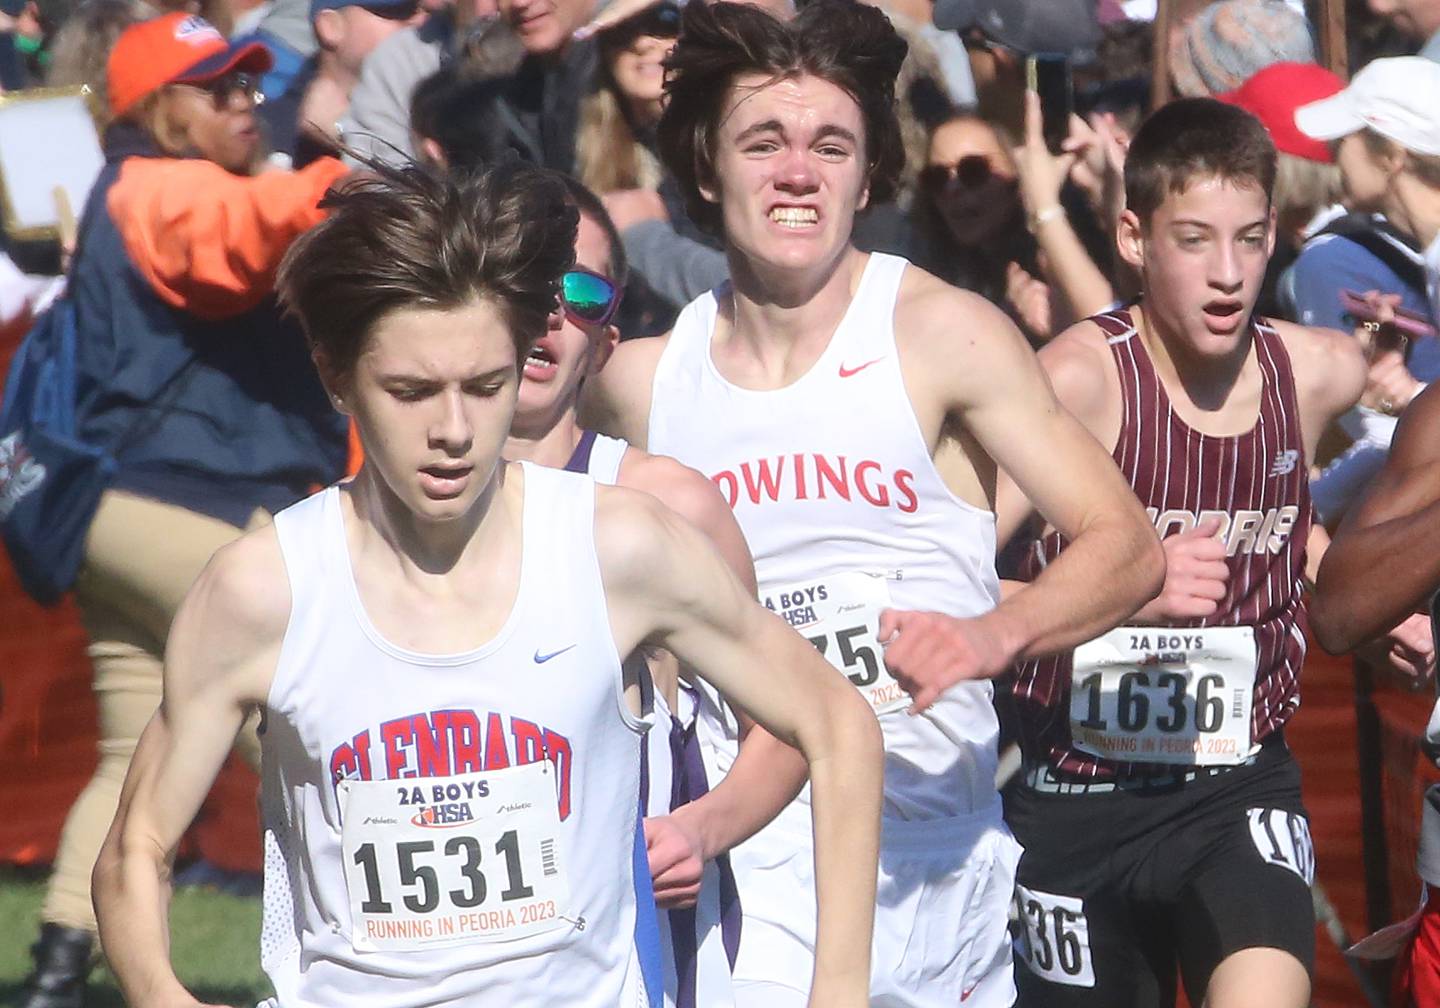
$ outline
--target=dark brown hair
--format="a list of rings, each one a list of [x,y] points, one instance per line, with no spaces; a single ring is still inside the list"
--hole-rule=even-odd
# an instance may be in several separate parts
[[[872,204],[892,199],[905,156],[895,109],[895,80],[906,53],[906,45],[880,10],[857,0],[810,0],[795,18],[783,22],[751,3],[686,3],[678,42],[667,62],[666,106],[656,133],[662,159],[676,179],[692,219],[704,229],[718,234],[721,219],[718,207],[702,198],[700,187],[714,185],[714,145],[733,81],[741,74],[761,73],[778,80],[803,74],[819,77],[844,90],[859,105],[865,127],[864,149]]]
[[[312,346],[324,355],[334,376],[348,376],[364,349],[374,326],[386,314],[403,308],[452,309],[482,299],[497,305],[512,334],[518,367],[533,342],[545,333],[548,315],[555,309],[559,278],[573,263],[578,214],[560,177],[547,170],[507,160],[483,172],[448,175],[414,165],[396,169],[373,163],[374,176],[357,178],[330,191],[320,205],[330,210],[329,217],[295,242],[280,266],[276,287],[283,305],[297,316]]]
[[[1276,174],[1276,150],[1267,129],[1247,111],[1211,98],[1181,98],[1162,106],[1142,123],[1127,152],[1124,171],[1127,208],[1136,214],[1143,228],[1149,226],[1151,216],[1169,195],[1183,192],[1196,179],[1215,178],[1240,186],[1251,185],[1260,188],[1268,201],[1272,198]]]

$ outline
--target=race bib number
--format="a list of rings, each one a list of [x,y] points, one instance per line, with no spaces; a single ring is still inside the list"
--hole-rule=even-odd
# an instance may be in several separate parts
[[[1262,858],[1268,863],[1285,868],[1295,873],[1309,885],[1314,884],[1315,856],[1307,819],[1303,815],[1280,809],[1248,808],[1247,817],[1252,841]]]
[[[1252,754],[1251,715],[1257,661],[1253,627],[1182,629],[1159,627],[1120,627],[1074,649],[1070,713],[1072,736],[1078,750],[1117,761],[1205,766],[1238,764]]]
[[[762,592],[762,602],[813,644],[824,658],[852,682],[879,715],[908,707],[909,697],[885,668],[882,649],[877,638],[880,612],[891,605],[886,576],[847,571],[818,581]]]
[[[391,781],[342,781],[339,786],[342,815],[341,845],[351,909],[351,940],[357,953],[512,940],[559,928],[570,919],[553,764],[544,760],[497,771]]]
[[[1088,924],[1081,899],[1031,890],[1017,884],[1014,897],[1018,934],[1015,951],[1034,974],[1053,983],[1082,987],[1093,987],[1095,983],[1088,932]]]

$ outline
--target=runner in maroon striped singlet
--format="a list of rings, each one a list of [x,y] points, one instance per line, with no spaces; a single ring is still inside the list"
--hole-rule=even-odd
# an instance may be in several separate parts
[[[1021,926],[1020,1004],[1111,1007],[1173,1005],[1178,973],[1191,1003],[1212,1008],[1306,1006],[1314,951],[1313,854],[1296,767],[1285,746],[1282,727],[1299,704],[1298,679],[1305,652],[1304,572],[1311,517],[1307,465],[1324,426],[1357,400],[1365,382],[1365,361],[1349,336],[1251,316],[1274,240],[1274,147],[1263,127],[1247,113],[1208,98],[1168,104],[1144,123],[1126,157],[1127,208],[1117,232],[1119,252],[1143,279],[1141,302],[1082,322],[1061,335],[1040,355],[1061,400],[1112,453],[1164,540],[1169,571],[1162,594],[1123,625],[1068,653],[1024,662],[996,701],[1022,752],[1023,774],[1006,793],[1007,818],[1026,851],[1019,868],[1016,900]],[[1025,553],[1021,579],[1031,581],[1067,544],[1048,528]],[[1001,537],[1017,529],[1031,509],[1011,486],[1001,486]]]

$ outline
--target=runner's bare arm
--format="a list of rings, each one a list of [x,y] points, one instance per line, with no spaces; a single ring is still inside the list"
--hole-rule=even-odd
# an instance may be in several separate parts
[[[912,358],[903,364],[918,410],[936,406],[963,424],[1027,498],[1072,543],[1030,587],[1007,598],[988,614],[967,622],[929,614],[887,614],[880,625],[883,637],[899,631],[886,653],[887,664],[914,682],[910,690],[917,711],[954,682],[999,674],[1017,658],[1042,654],[1078,644],[1113,626],[1157,593],[1163,580],[1164,560],[1156,536],[1135,496],[1104,449],[1057,400],[1036,358],[1011,322],[981,298],[948,288],[924,290],[909,316],[924,321],[904,346]],[[958,331],[953,320],[962,318],[968,323]]]
[[[668,339],[664,336],[623,341],[619,344],[601,371],[587,380],[581,390],[579,417],[583,426],[625,440],[637,448],[644,449],[648,442],[648,424],[655,371]]]
[[[726,776],[704,796],[677,809],[668,819],[690,840],[698,841],[698,847],[691,845],[696,867],[741,843],[774,818],[799,793],[807,774],[804,756],[752,722],[747,725],[736,759]],[[630,463],[631,452],[622,468],[620,482],[626,486],[646,491],[705,533],[752,598],[756,592],[754,568],[749,548],[729,506],[714,485],[700,473],[666,456],[644,455]],[[647,821],[647,840],[652,830],[666,828],[654,820]],[[698,892],[699,874],[691,881]]]
[[[290,602],[287,582],[273,529],[263,529],[217,552],[182,604],[168,640],[162,704],[142,736],[127,775],[116,816],[94,869],[93,891],[103,950],[130,1005],[197,1005],[178,980],[169,961],[168,911],[170,876],[176,846],[201,805],[232,746],[249,709],[264,699],[287,621]]]
[[[1112,368],[1103,342],[1087,329],[1093,328],[1093,323],[1083,322],[1063,332],[1038,352],[1037,358],[1059,403],[1083,425],[1104,449],[1114,440],[1119,428],[1119,409],[1109,402],[1107,367]],[[997,543],[1006,544],[1035,512],[1035,507],[1008,472],[1002,469],[997,475],[996,501]]]
[[[1114,625],[1156,594],[1163,580],[1164,559],[1151,523],[1105,448],[1056,399],[1040,365],[1009,321],[992,307],[994,336],[985,369],[952,368],[960,395],[955,405],[964,423],[1046,519],[1069,540],[1070,545],[1027,590],[1003,602],[993,616],[1020,630],[1019,654],[1028,657],[1079,644]],[[1104,583],[1105,591],[1095,592],[1096,583]]]
[[[1433,387],[1422,393],[1404,412],[1391,445],[1389,457],[1361,500],[1348,511],[1323,560],[1310,610],[1310,621],[1319,643],[1330,653],[1344,653],[1382,632],[1421,607],[1440,582],[1440,441],[1434,434],[1440,423],[1440,389]]]
[[[700,532],[647,496],[615,488],[599,488],[597,500],[597,541],[617,645],[623,650],[646,642],[666,647],[771,732],[805,754],[812,785],[818,908],[817,948],[811,1005],[868,1005],[869,963],[878,850],[883,751],[879,726],[862,696],[821,658],[815,648],[757,603]]]
[[[1119,388],[1113,360],[1103,333],[1091,322],[1077,324],[1041,351],[1038,357],[1060,401],[1103,447],[1113,445],[1119,434],[1122,410],[1118,400]],[[1218,522],[1211,517],[1188,531],[1169,536],[1162,543],[1166,559],[1165,580],[1160,594],[1129,617],[1131,623],[1160,624],[1212,615],[1227,594],[1229,574],[1223,544],[1217,540]],[[998,521],[1002,528],[1015,528],[1033,512],[1033,506],[1008,476],[1001,472],[997,494]]]

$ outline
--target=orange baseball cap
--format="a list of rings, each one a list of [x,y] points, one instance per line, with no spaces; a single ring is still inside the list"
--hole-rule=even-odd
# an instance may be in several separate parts
[[[165,85],[175,83],[203,84],[235,70],[264,73],[273,65],[272,55],[264,45],[255,41],[233,46],[209,23],[200,17],[182,12],[175,12],[133,25],[121,33],[110,55],[107,69],[109,98],[112,115],[122,116],[144,97]]]

